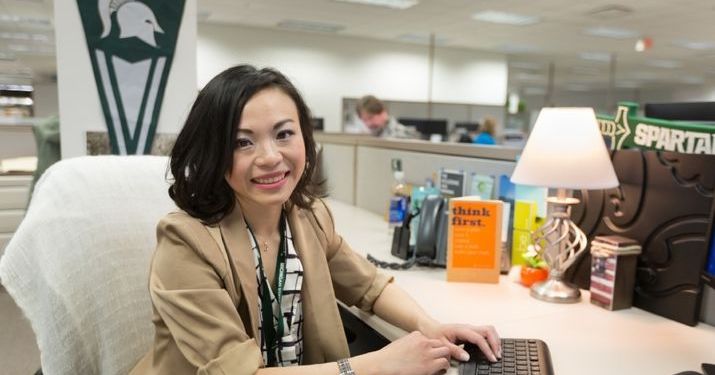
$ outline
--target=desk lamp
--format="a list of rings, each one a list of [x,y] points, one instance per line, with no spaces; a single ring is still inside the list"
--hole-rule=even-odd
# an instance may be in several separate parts
[[[547,197],[548,221],[532,234],[532,239],[537,252],[549,266],[549,276],[547,280],[533,285],[530,294],[535,298],[549,302],[572,303],[580,300],[580,292],[578,287],[563,280],[564,274],[586,248],[587,242],[586,235],[570,220],[570,208],[580,201],[572,196],[572,189],[603,189],[615,187],[619,184],[592,108],[542,108],[511,178],[512,183],[545,187],[556,190],[556,196]]]

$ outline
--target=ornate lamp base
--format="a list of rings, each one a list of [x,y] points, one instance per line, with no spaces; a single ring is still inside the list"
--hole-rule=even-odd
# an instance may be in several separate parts
[[[578,199],[570,197],[570,191],[563,189],[558,189],[558,196],[546,198],[550,209],[549,220],[532,234],[534,245],[549,267],[549,276],[547,280],[533,285],[530,292],[531,296],[540,300],[557,303],[574,303],[580,301],[580,291],[576,285],[568,283],[563,280],[563,275],[586,249],[587,239],[583,231],[570,220],[570,207],[578,203]]]
[[[580,301],[580,296],[581,294],[578,287],[570,283],[556,279],[548,279],[545,281],[534,284],[531,288],[530,295],[534,298],[548,302],[559,303],[575,303]]]

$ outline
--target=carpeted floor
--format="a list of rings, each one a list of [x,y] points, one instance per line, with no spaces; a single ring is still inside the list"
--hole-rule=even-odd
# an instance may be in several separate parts
[[[40,356],[35,339],[34,334],[27,319],[23,316],[20,310],[5,289],[0,284],[0,363],[2,366],[0,373],[8,375],[33,375],[40,367]]]

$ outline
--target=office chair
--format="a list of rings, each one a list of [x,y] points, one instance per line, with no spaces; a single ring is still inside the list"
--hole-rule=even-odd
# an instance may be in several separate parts
[[[149,348],[154,331],[151,321],[151,303],[148,291],[148,276],[150,260],[156,243],[155,227],[161,217],[176,208],[168,196],[165,175],[168,159],[164,157],[142,156],[96,156],[64,160],[50,167],[38,181],[27,213],[0,260],[0,280],[30,322],[37,339],[44,374],[126,374]]]

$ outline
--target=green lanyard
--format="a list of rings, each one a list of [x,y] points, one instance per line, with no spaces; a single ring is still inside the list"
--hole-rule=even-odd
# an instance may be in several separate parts
[[[279,227],[280,235],[280,242],[276,266],[277,286],[275,295],[278,306],[278,328],[274,327],[273,321],[274,315],[271,300],[269,284],[265,274],[260,254],[261,254],[260,247],[258,252],[259,254],[258,261],[260,269],[261,279],[261,305],[263,322],[262,327],[268,358],[268,367],[273,367],[277,365],[277,360],[275,354],[275,350],[284,334],[283,314],[281,308],[282,296],[286,279],[286,268],[287,246],[285,235],[285,221],[282,214]]]

